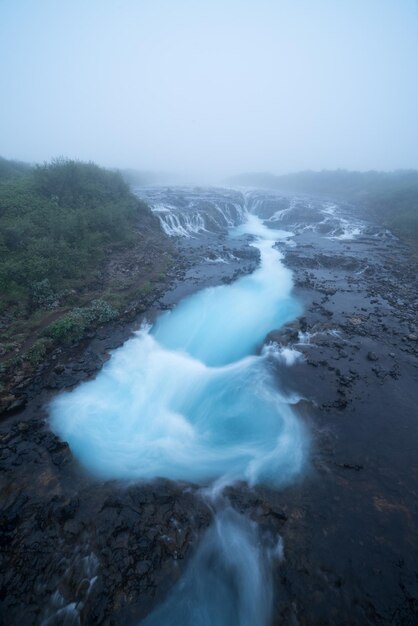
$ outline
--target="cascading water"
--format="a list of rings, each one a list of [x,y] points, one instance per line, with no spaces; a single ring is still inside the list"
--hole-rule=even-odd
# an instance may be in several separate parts
[[[182,301],[173,311],[163,314],[151,329],[142,329],[120,349],[116,350],[97,378],[55,399],[51,406],[50,415],[52,430],[69,443],[75,455],[97,477],[125,479],[150,479],[159,477],[221,487],[243,479],[251,485],[261,482],[280,486],[301,472],[306,454],[306,434],[289,401],[278,392],[270,369],[271,357],[267,349],[256,356],[257,349],[268,332],[297,316],[301,307],[291,295],[292,283],[290,272],[283,266],[275,242],[289,238],[291,233],[269,229],[255,215],[247,215],[244,223],[234,229],[232,236],[252,235],[260,254],[260,266],[254,273],[228,285],[206,289]],[[257,526],[226,506],[216,513],[212,527],[207,532],[184,577],[164,604],[144,624],[177,624],[263,626],[269,623],[272,596],[271,563],[274,551],[263,541]]]
[[[267,229],[256,216],[250,217],[234,234],[251,233],[258,237],[255,243],[261,254],[261,264],[258,270],[230,285],[206,289],[181,302],[176,309],[161,316],[151,331],[141,330],[120,349],[116,351],[96,379],[58,397],[51,405],[51,422],[53,430],[69,443],[74,453],[89,470],[100,477],[131,479],[162,477],[200,482],[222,479],[229,482],[242,479],[252,484],[263,481],[281,484],[300,471],[304,454],[304,433],[288,402],[280,396],[271,378],[267,355],[253,356],[254,351],[268,332],[295,317],[299,311],[299,305],[290,295],[292,284],[290,272],[281,264],[280,254],[273,246],[276,240],[288,237],[289,233]]]
[[[266,626],[270,622],[273,596],[271,571],[273,562],[282,559],[282,546],[280,538],[262,533],[258,525],[239,514],[227,504],[223,509],[216,514],[213,524],[208,530],[190,563],[184,576],[172,591],[166,601],[141,623],[142,626]]]
[[[190,238],[195,237],[204,232],[209,233],[221,233],[245,221],[247,214],[244,204],[244,199],[241,193],[224,190],[222,194],[218,194],[213,197],[213,192],[207,193],[201,189],[194,190],[182,189],[180,198],[178,189],[172,190],[168,188],[159,192],[156,199],[156,189],[151,189],[148,196],[146,190],[140,189],[140,195],[151,203],[153,211],[160,221],[161,227],[167,235]]]

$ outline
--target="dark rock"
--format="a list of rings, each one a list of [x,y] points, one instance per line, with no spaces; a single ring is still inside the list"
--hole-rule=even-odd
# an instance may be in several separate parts
[[[266,344],[271,343],[276,343],[283,346],[287,346],[295,343],[299,340],[298,324],[294,324],[285,327],[279,330],[270,332],[267,336],[265,342]]]
[[[357,471],[359,471],[363,469],[363,465],[359,464],[339,463],[335,463],[336,466],[341,468],[343,469],[347,469]]]

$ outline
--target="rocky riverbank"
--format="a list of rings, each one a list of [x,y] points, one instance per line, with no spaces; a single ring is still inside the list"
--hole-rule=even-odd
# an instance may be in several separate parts
[[[44,624],[76,623],[89,624],[131,623],[146,613],[182,573],[184,560],[196,544],[201,532],[208,524],[213,514],[198,493],[198,488],[164,481],[147,485],[130,485],[96,481],[85,475],[73,457],[67,444],[51,433],[47,421],[47,405],[55,394],[94,377],[109,357],[110,351],[121,345],[142,323],[152,321],[159,312],[173,306],[183,297],[206,286],[234,280],[240,275],[255,270],[259,253],[244,242],[228,243],[223,235],[201,241],[178,241],[176,253],[177,262],[168,278],[169,289],[149,294],[147,311],[138,314],[134,306],[121,320],[103,326],[67,349],[54,353],[22,387],[23,401],[5,414],[0,425],[1,458],[2,462],[0,530],[2,548],[1,603],[0,624]],[[201,263],[217,253],[230,254],[235,260],[232,264]]]
[[[416,453],[418,445],[417,398],[416,386],[418,361],[416,265],[410,258],[408,249],[385,232],[368,223],[363,233],[349,241],[321,238],[306,232],[295,237],[296,247],[286,255],[286,264],[294,270],[297,292],[305,305],[305,315],[290,326],[272,334],[268,339],[304,355],[290,368],[278,366],[278,375],[282,389],[301,395],[300,410],[313,432],[312,467],[304,481],[280,494],[270,494],[271,501],[282,508],[288,518],[283,530],[286,558],[278,576],[277,624],[414,624],[418,613],[417,553],[418,539],[418,465]]]
[[[298,483],[279,492],[265,488],[249,489],[243,484],[228,488],[226,494],[235,508],[284,538],[284,558],[275,571],[275,624],[413,624],[418,610],[418,592],[416,563],[418,511],[416,501],[418,486],[416,399],[417,349],[415,268],[400,242],[368,223],[361,234],[349,240],[324,237],[318,230],[299,230],[292,247],[282,246],[286,264],[294,270],[297,295],[304,304],[304,314],[295,323],[268,336],[279,387],[285,393],[299,396],[299,412],[313,435],[310,467]],[[2,548],[1,624],[134,624],[161,600],[181,575],[189,557],[213,514],[197,486],[162,481],[146,485],[96,481],[84,474],[68,447],[48,430],[46,407],[52,395],[96,374],[112,349],[120,345],[145,318],[151,322],[156,314],[201,287],[235,279],[241,273],[254,270],[258,254],[243,241],[228,241],[223,234],[177,241],[179,265],[168,289],[135,319],[102,327],[94,337],[86,338],[62,361],[48,363],[26,389],[26,403],[1,422],[2,475],[0,527]],[[285,349],[292,353],[291,368],[283,355]],[[360,219],[347,208],[346,219]],[[215,261],[228,256],[229,263]]]

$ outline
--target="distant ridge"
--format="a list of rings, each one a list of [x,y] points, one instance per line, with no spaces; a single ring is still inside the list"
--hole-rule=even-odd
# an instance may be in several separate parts
[[[7,179],[15,178],[26,174],[30,171],[31,165],[20,161],[8,160],[0,156],[0,181]]]

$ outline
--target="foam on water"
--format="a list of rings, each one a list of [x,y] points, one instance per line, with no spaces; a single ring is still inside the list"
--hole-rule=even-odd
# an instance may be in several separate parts
[[[275,241],[289,237],[289,233],[267,229],[257,217],[250,217],[233,235],[251,234],[257,237],[253,244],[261,251],[260,269],[230,285],[206,289],[184,300],[171,312],[162,315],[152,329],[142,329],[113,354],[96,379],[56,398],[50,408],[51,428],[63,439],[68,441],[73,452],[92,473],[100,477],[126,479],[149,479],[160,477],[205,483],[213,480],[284,483],[301,471],[305,455],[306,439],[303,428],[286,399],[280,396],[274,383],[266,354],[253,356],[268,332],[295,317],[300,312],[300,306],[291,295],[292,284],[291,273],[282,265],[280,252],[274,248]]]
[[[364,226],[352,218],[349,220],[337,214],[337,205],[333,204],[325,204],[322,208],[322,213],[331,218],[332,220],[338,222],[335,228],[328,236],[329,239],[344,241],[349,241],[354,239],[363,232]],[[327,216],[324,221],[327,222]]]
[[[276,342],[272,342],[263,348],[263,353],[273,357],[278,361],[286,365],[287,366],[291,366],[298,362],[304,361],[304,354],[292,347],[278,345]]]
[[[342,223],[341,228],[343,232],[337,235],[332,235],[328,238],[344,241],[349,241],[355,238],[361,234],[362,230],[360,227],[353,224],[351,224],[346,221],[341,220]]]

